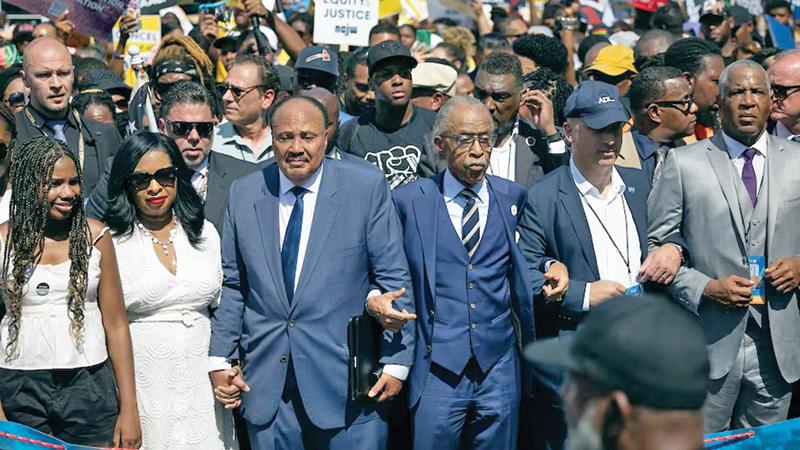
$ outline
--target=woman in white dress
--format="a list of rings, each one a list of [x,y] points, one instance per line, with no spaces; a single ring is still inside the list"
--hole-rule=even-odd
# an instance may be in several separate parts
[[[215,228],[203,218],[203,204],[190,183],[190,173],[173,141],[159,133],[141,132],[127,139],[118,151],[112,164],[109,182],[109,208],[106,218],[113,233],[121,275],[124,296],[129,318],[136,372],[136,386],[142,426],[143,447],[149,450],[168,449],[197,449],[210,450],[236,448],[232,414],[215,401],[207,369],[210,338],[209,309],[217,306],[220,297],[222,278],[220,240]]]

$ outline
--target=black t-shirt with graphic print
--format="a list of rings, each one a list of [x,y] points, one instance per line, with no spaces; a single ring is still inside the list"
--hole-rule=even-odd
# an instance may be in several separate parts
[[[392,131],[383,130],[375,122],[374,112],[370,111],[344,124],[339,132],[338,146],[342,151],[359,157],[377,166],[385,175],[392,190],[417,179],[431,176],[437,172],[438,157],[430,142],[432,129],[436,116],[434,112],[423,108],[413,107],[412,117],[406,125]]]

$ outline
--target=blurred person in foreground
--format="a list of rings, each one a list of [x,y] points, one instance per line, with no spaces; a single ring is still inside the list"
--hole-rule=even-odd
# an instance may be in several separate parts
[[[618,450],[664,449],[699,450],[703,448],[702,411],[709,365],[705,347],[705,337],[696,317],[667,299],[647,295],[643,297],[621,297],[613,299],[597,307],[573,336],[536,342],[525,349],[525,356],[537,365],[564,368],[568,374],[562,391],[569,430],[566,448],[577,450]]]

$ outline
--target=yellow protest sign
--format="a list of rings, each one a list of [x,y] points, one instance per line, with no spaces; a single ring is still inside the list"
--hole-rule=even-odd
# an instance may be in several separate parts
[[[161,40],[161,28],[159,15],[141,15],[141,29],[131,34],[125,45],[125,55],[128,56],[128,51],[131,45],[138,46],[145,61],[149,60],[151,56],[151,51],[158,45]],[[136,76],[130,68],[126,68],[124,76],[124,82],[130,86],[134,86],[136,82]],[[116,48],[119,42],[119,20],[115,25],[112,31],[114,46]]]
[[[394,15],[396,15],[400,13],[402,9],[401,2],[400,0],[379,0],[379,6],[378,17],[381,19]]]

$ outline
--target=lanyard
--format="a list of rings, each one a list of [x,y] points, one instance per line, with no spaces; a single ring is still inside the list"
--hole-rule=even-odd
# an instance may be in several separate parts
[[[626,251],[624,255],[597,213],[586,198],[582,192],[579,189],[578,191],[582,199],[596,218],[612,244],[625,264],[630,278],[631,274],[629,246],[629,240],[628,217],[625,199],[622,195],[622,204],[625,223],[625,241]]]
[[[82,170],[84,167],[84,156],[85,152],[84,147],[85,145],[82,133],[82,125],[79,114],[76,109],[72,109],[71,111],[76,122],[78,126],[79,135],[78,144],[78,149],[79,163]],[[36,123],[34,118],[27,106],[25,112],[28,119],[34,127],[36,127]],[[42,128],[38,128],[41,133],[45,136],[52,137]]]

